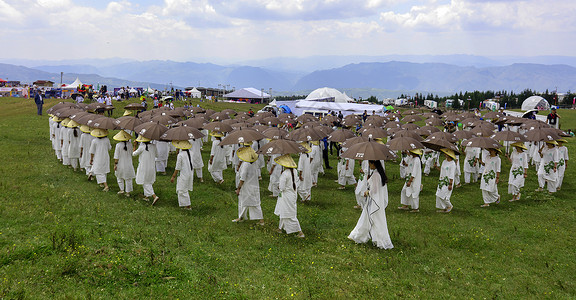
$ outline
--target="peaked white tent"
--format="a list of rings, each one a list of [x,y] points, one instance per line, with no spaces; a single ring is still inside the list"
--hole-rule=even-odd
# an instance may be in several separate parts
[[[331,102],[344,103],[353,102],[354,100],[345,94],[333,88],[323,87],[324,88],[319,88],[310,93],[305,99],[309,101],[318,101]]]
[[[73,89],[77,88],[82,85],[82,83],[79,79],[78,76],[75,81],[72,83],[63,87],[64,88],[69,89]]]
[[[201,98],[201,93],[195,86],[194,88],[190,90],[185,92],[187,94],[191,97],[194,98]]]
[[[547,100],[542,97],[538,96],[532,96],[528,98],[522,103],[521,109],[524,111],[533,110],[533,109],[542,110],[548,110],[550,109],[550,105]]]

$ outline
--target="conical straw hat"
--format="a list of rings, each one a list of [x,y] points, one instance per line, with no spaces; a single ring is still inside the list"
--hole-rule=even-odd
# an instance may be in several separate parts
[[[136,140],[136,142],[148,142],[152,140],[150,139],[149,139],[141,135],[140,134]]]
[[[278,157],[274,159],[275,162],[284,167],[289,168],[296,168],[297,166],[295,162],[292,157],[288,154],[284,154],[284,155]]]
[[[243,161],[252,163],[258,159],[258,154],[250,147],[242,147],[237,150],[237,157]]]
[[[120,130],[113,138],[114,140],[119,141],[127,141],[131,139],[133,137],[125,131],[124,130]]]
[[[105,129],[93,129],[90,134],[95,137],[104,137],[108,135],[108,131]]]
[[[180,149],[186,150],[191,148],[192,146],[192,144],[187,140],[182,140],[178,141],[173,141],[172,144],[175,148]]]
[[[440,148],[440,151],[449,156],[453,159],[456,160],[456,155],[454,151],[450,149],[446,148],[442,148],[441,150]]]

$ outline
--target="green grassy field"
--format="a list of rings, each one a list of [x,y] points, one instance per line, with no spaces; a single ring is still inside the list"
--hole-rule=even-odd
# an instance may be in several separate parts
[[[510,203],[506,194],[509,165],[505,158],[499,188],[503,203],[486,208],[478,207],[483,203],[478,184],[466,185],[455,190],[451,199],[456,208],[449,214],[435,213],[435,198],[438,170],[423,179],[424,189],[421,195],[421,214],[412,214],[397,210],[403,181],[398,178],[397,162],[388,162],[386,168],[390,179],[389,188],[388,225],[395,249],[382,250],[369,245],[358,245],[347,239],[359,216],[352,188],[337,191],[336,169],[328,170],[313,190],[311,204],[299,204],[298,215],[306,239],[275,233],[279,219],[273,214],[275,199],[268,197],[267,175],[261,183],[261,196],[266,225],[258,226],[251,222],[236,224],[230,221],[237,216],[237,198],[234,192],[232,170],[225,171],[225,183],[221,186],[213,183],[205,166],[203,183],[196,182],[192,194],[192,212],[179,209],[174,184],[169,183],[170,175],[158,177],[154,187],[161,200],[153,208],[138,195],[128,198],[116,195],[117,187],[113,174],[108,175],[111,191],[106,193],[80,173],[63,166],[54,156],[48,136],[48,116],[36,116],[33,100],[0,98],[0,175],[0,298],[246,298],[304,298],[327,299],[421,298],[463,299],[498,298],[531,299],[576,297],[576,283],[574,279],[576,239],[573,232],[575,222],[574,167],[569,166],[562,190],[554,195],[532,192],[537,187],[535,172],[531,167],[521,202]],[[575,128],[576,111],[560,111],[565,128]],[[203,105],[218,110],[226,108],[248,110],[250,106],[243,104],[214,103]],[[171,154],[167,174],[174,170],[175,156]],[[574,143],[570,139],[570,155],[576,153]],[[142,188],[135,184],[135,193],[142,195]],[[49,100],[45,108],[55,104],[56,100]],[[335,167],[336,161],[333,155],[330,163]]]

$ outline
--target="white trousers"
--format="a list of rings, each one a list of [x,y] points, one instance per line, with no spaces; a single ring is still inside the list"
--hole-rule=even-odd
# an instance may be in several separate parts
[[[68,156],[66,155],[62,155],[62,161],[63,165],[70,165],[70,160]]]
[[[165,171],[167,164],[167,160],[164,160],[160,161],[156,161],[156,171],[159,172],[165,172]]]
[[[197,168],[193,169],[195,170],[197,178],[198,178],[202,179],[203,177],[203,169],[201,168]]]
[[[450,197],[445,198],[441,198],[437,196],[436,197],[436,208],[441,209],[446,209],[449,207],[453,207],[453,206],[450,201]]]
[[[127,179],[117,178],[117,181],[120,191],[124,191],[125,193],[129,193],[133,191],[133,180],[131,179]]]
[[[520,193],[520,187],[517,186],[512,184],[509,184],[508,187],[508,194],[516,195]]]
[[[284,229],[288,235],[289,234],[296,232],[300,232],[301,228],[298,220],[295,216],[294,218],[280,218],[279,225],[279,229]]]
[[[538,180],[539,186],[540,188],[544,188],[545,185],[547,185],[547,188],[550,193],[556,192],[557,182],[557,181],[548,180],[544,179],[544,175],[538,175]]]
[[[106,176],[107,178],[106,174],[99,174],[95,175],[97,183],[99,184],[106,183],[106,178],[107,180]]]
[[[87,176],[89,176],[91,173],[91,166],[89,165],[85,167],[85,171]]]
[[[470,183],[470,179],[472,179],[472,182],[477,182],[478,177],[478,173],[476,172],[464,172],[464,179],[466,184]]]
[[[401,193],[401,204],[404,205],[410,206],[413,209],[419,209],[419,195],[415,197],[412,195],[413,196],[408,196],[406,195],[406,191],[404,188]]]
[[[155,194],[154,192],[153,185],[151,184],[143,184],[144,196],[147,197],[151,196]]]
[[[485,203],[490,204],[488,203],[493,203],[497,201],[498,201],[499,197],[498,191],[494,192],[490,192],[485,190],[482,190],[482,194],[484,202]]]
[[[55,152],[57,159],[62,160],[62,154],[61,150],[55,150]]]
[[[188,190],[177,190],[178,200],[180,208],[181,207],[186,207],[191,205],[190,197],[189,192]]]
[[[260,205],[256,206],[244,206],[246,207],[239,206],[239,215],[238,213],[239,218],[244,219],[244,220],[248,219],[248,214],[251,221],[252,220],[259,220],[263,219],[263,213]]]
[[[221,171],[212,171],[210,173],[212,177],[215,182],[219,182],[223,180],[223,172]]]
[[[351,185],[356,184],[356,180],[354,176],[354,175],[350,176],[339,176],[338,181],[339,184],[343,186],[347,185]]]
[[[297,191],[299,196],[301,197],[302,201],[307,201],[311,200],[311,189],[306,189],[306,190],[298,188]]]
[[[70,158],[69,161],[70,159],[70,164],[73,168],[75,171],[78,167],[79,163],[79,158]]]

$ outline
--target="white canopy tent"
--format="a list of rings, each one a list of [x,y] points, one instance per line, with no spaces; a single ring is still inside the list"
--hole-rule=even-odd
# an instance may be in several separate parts
[[[521,109],[524,111],[535,110],[533,109],[542,110],[548,110],[550,109],[550,105],[547,100],[542,97],[538,96],[532,96],[528,98],[522,103]]]
[[[75,81],[72,83],[63,87],[65,89],[75,89],[77,88],[83,84],[79,79],[78,76]]]
[[[333,88],[323,87],[324,88],[319,88],[310,93],[305,99],[309,101],[316,101],[333,102],[342,103],[353,102],[354,100],[345,94]]]
[[[360,104],[356,103],[347,103],[325,102],[314,101],[300,100],[291,105],[291,103],[287,102],[286,103],[292,110],[293,114],[300,115],[309,111],[320,111],[325,112],[329,111],[342,112],[343,115],[356,114],[361,114],[366,110],[368,114],[372,114],[373,110],[377,114],[382,114],[383,110],[383,106],[381,105]],[[284,102],[277,102],[281,104]]]
[[[194,88],[185,92],[189,97],[194,98],[201,98],[201,93],[195,86]]]

